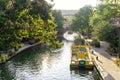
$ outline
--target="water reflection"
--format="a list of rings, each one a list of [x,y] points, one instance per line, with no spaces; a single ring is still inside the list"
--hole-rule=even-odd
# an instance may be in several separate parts
[[[36,46],[38,47],[27,49],[29,50],[24,51],[13,59],[4,64],[0,66],[0,80],[95,80],[94,75],[93,76],[94,71],[76,70],[70,70],[70,63],[71,45],[73,44],[72,42],[68,42],[64,41],[64,45],[62,50],[58,53],[50,53],[50,51],[45,50],[45,47],[41,46]],[[100,79],[95,79],[98,80]],[[95,73],[96,75],[96,72]]]
[[[71,76],[72,80],[94,80],[93,75],[93,70],[81,70],[75,69],[77,70],[71,70]]]

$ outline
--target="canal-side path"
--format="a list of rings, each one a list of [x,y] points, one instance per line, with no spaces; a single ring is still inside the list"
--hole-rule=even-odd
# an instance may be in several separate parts
[[[92,55],[95,61],[96,68],[97,68],[104,80],[120,80],[120,69],[114,62],[114,61],[116,58],[110,55],[106,52],[106,50],[109,45],[108,43],[101,41],[100,44],[101,42],[101,46],[102,47],[98,48],[91,46],[94,53],[92,54],[94,55]]]

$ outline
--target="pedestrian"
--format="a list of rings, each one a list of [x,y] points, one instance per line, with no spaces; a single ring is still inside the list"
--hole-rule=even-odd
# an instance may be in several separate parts
[[[96,56],[96,60],[98,60],[98,56]]]
[[[94,51],[92,49],[92,54],[94,54]]]

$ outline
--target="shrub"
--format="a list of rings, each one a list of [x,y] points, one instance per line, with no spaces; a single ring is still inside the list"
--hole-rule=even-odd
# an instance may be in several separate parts
[[[116,63],[119,68],[120,66],[120,59],[116,59],[115,63]]]
[[[100,41],[96,39],[93,39],[92,44],[92,45],[96,47],[100,47]]]

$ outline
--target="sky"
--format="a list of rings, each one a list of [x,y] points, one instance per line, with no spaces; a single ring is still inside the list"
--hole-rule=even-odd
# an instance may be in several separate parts
[[[54,0],[54,2],[50,2],[50,0],[45,0],[53,4],[55,4],[53,8],[53,9],[66,10],[77,10],[86,5],[89,5],[96,6],[97,2],[97,0]]]

